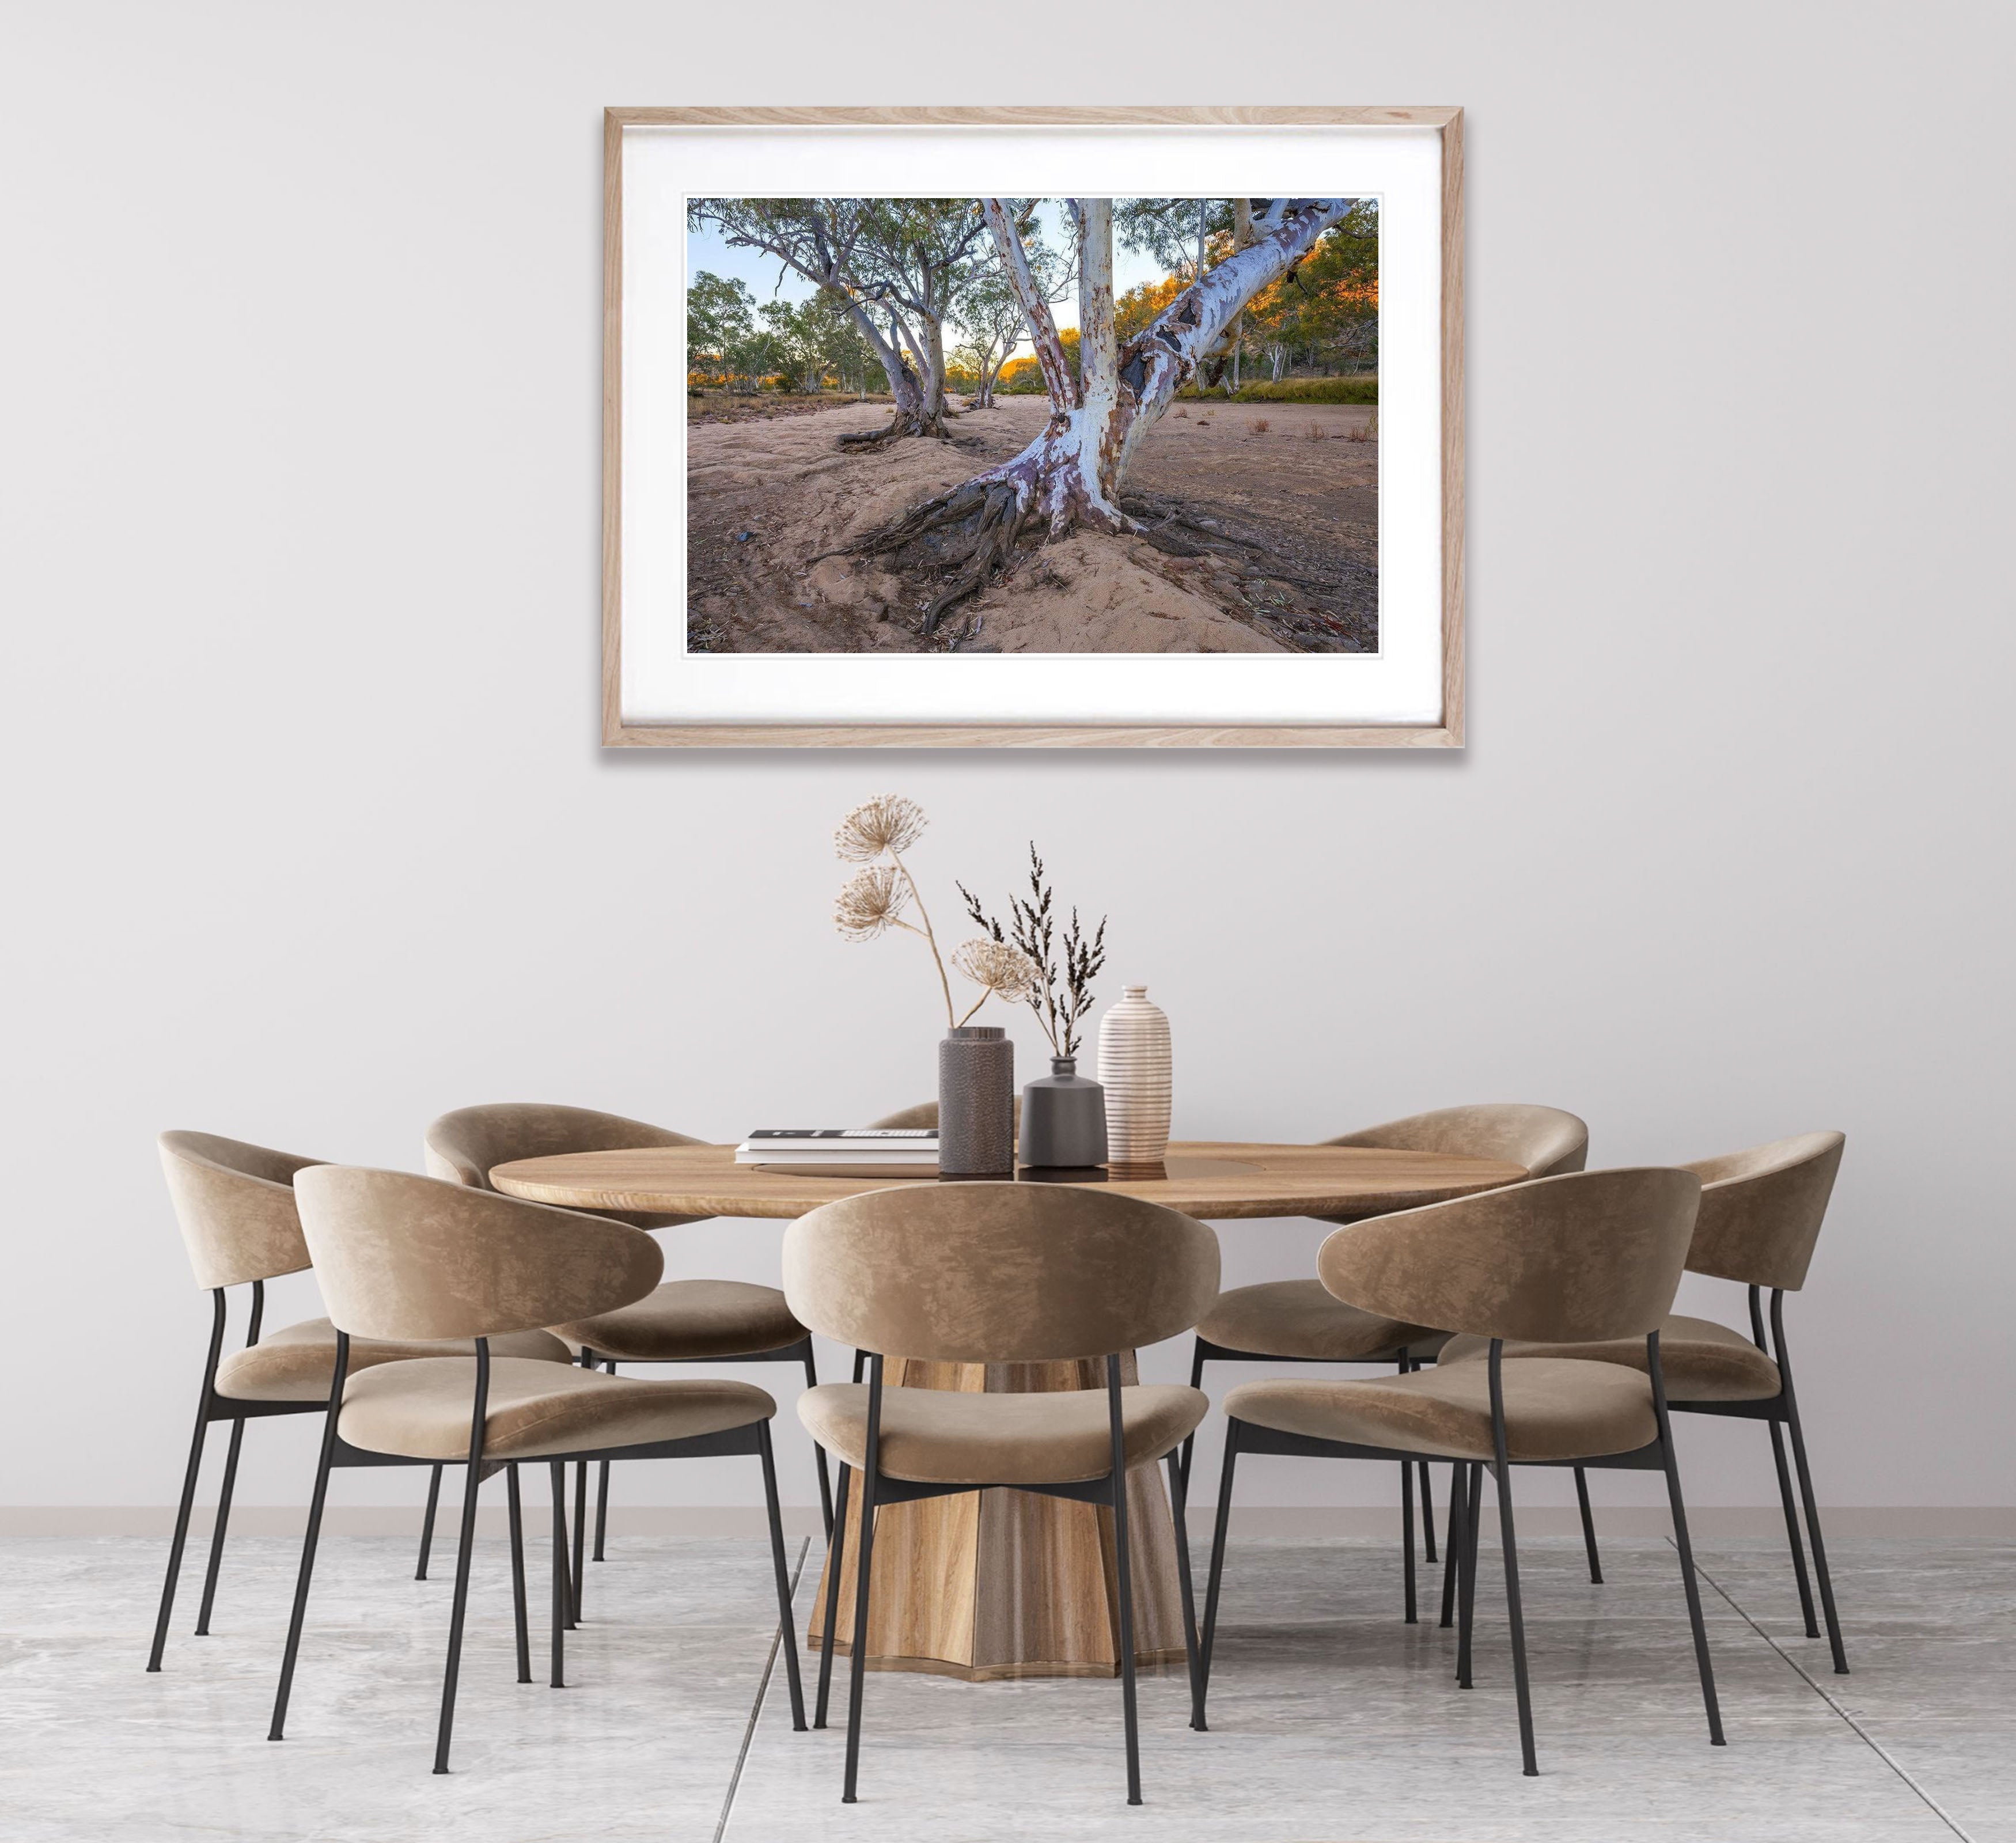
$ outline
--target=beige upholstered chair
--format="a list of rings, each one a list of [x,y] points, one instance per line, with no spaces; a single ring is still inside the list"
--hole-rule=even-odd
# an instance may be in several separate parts
[[[585,1321],[647,1298],[663,1273],[661,1250],[635,1227],[401,1172],[317,1165],[297,1179],[302,1226],[337,1333],[329,1405],[270,1737],[282,1739],[330,1473],[333,1467],[460,1463],[467,1468],[434,1772],[447,1772],[480,1485],[488,1466],[542,1460],[551,1466],[553,1494],[552,1684],[562,1686],[569,1582],[564,1542],[563,1466],[568,1461],[752,1455],[761,1460],[794,1727],[805,1726],[769,1427],[775,1402],[751,1385],[716,1379],[646,1381],[495,1353],[502,1340],[550,1323]],[[473,1355],[405,1360],[353,1373],[348,1359],[359,1340],[473,1339]],[[517,1569],[520,1681],[530,1681],[520,1572]]]
[[[291,1183],[296,1173],[320,1161],[209,1134],[171,1130],[158,1139],[166,1180],[198,1284],[213,1293],[213,1320],[195,1423],[147,1669],[160,1668],[209,1426],[229,1420],[231,1428],[196,1632],[207,1634],[218,1581],[245,1424],[248,1419],[326,1412],[338,1336],[328,1319],[310,1320],[262,1335],[265,1281],[310,1267]],[[474,1352],[472,1344],[358,1339],[351,1345],[349,1362],[353,1372],[406,1358]],[[566,1363],[569,1352],[559,1340],[535,1330],[499,1342],[499,1355]],[[247,1336],[243,1348],[224,1355],[229,1290],[250,1286]],[[436,1469],[427,1516],[430,1527],[439,1478]]]
[[[1314,1276],[1244,1286],[1224,1292],[1198,1327],[1191,1373],[1192,1386],[1201,1386],[1207,1361],[1393,1364],[1405,1373],[1432,1359],[1448,1334],[1437,1327],[1407,1323],[1358,1308],[1334,1296]],[[1550,1107],[1515,1103],[1467,1106],[1434,1110],[1338,1136],[1327,1144],[1482,1157],[1519,1164],[1535,1178],[1582,1170],[1587,1157],[1588,1128],[1575,1115]],[[1400,1475],[1403,1515],[1404,1617],[1409,1624],[1417,1619],[1413,1553],[1412,1465],[1403,1464]],[[1437,1560],[1428,1467],[1418,1471],[1425,1559]],[[1597,1568],[1593,1530],[1579,1478],[1592,1572]],[[1182,1461],[1184,1483],[1188,1483],[1192,1451],[1187,1445]]]
[[[1802,1287],[1845,1146],[1843,1134],[1823,1131],[1688,1164],[1702,1182],[1700,1210],[1686,1265],[1689,1270],[1747,1286],[1751,1334],[1748,1337],[1711,1319],[1669,1314],[1660,1325],[1659,1349],[1669,1398],[1676,1410],[1764,1420],[1769,1428],[1781,1501],[1806,1635],[1820,1636],[1782,1428],[1788,1429],[1834,1670],[1848,1669],[1784,1330],[1783,1295]],[[1636,1337],[1571,1349],[1555,1341],[1507,1344],[1506,1357],[1568,1355],[1644,1367],[1646,1346]],[[1445,1365],[1482,1359],[1489,1354],[1485,1339],[1452,1339],[1440,1359]],[[1763,1292],[1769,1289],[1770,1336],[1767,1341]]]
[[[668,1281],[632,1305],[578,1323],[555,1327],[588,1366],[599,1361],[612,1374],[619,1362],[791,1362],[801,1365],[808,1387],[819,1382],[811,1338],[776,1288],[733,1280],[688,1279]],[[426,1168],[437,1177],[487,1191],[493,1167],[522,1158],[706,1143],[664,1128],[591,1110],[545,1103],[499,1103],[459,1109],[437,1118],[425,1134]],[[573,1616],[580,1615],[585,1542],[586,1467],[577,1470],[571,1598]],[[604,1559],[610,1475],[607,1464],[599,1467],[592,1560]],[[704,1219],[695,1217],[600,1212],[643,1229],[663,1229]],[[832,1521],[831,1490],[825,1456],[815,1454],[823,1516],[830,1535]]]
[[[825,1724],[851,1478],[859,1476],[862,1500],[844,1802],[855,1801],[876,1511],[879,1505],[1004,1486],[1111,1506],[1129,1803],[1140,1803],[1126,1471],[1173,1456],[1208,1406],[1197,1391],[1172,1386],[1121,1386],[1122,1354],[1188,1330],[1217,1292],[1219,1251],[1210,1228],[1159,1206],[1089,1189],[950,1182],[862,1193],[815,1209],[790,1225],[783,1247],[785,1289],[794,1312],[822,1333],[870,1353],[867,1384],[820,1386],[800,1398],[801,1418],[842,1463],[815,1726]],[[884,1358],[888,1355],[970,1364],[1107,1359],[1107,1390],[1013,1394],[884,1388]],[[1180,1493],[1175,1505],[1187,1647],[1195,1677],[1196,1648]]]
[[[1247,1382],[1226,1397],[1227,1437],[1201,1644],[1201,1686],[1208,1686],[1236,1461],[1244,1452],[1394,1460],[1452,1459],[1468,1472],[1467,1488],[1453,1495],[1449,1548],[1460,1577],[1458,1681],[1470,1684],[1481,1472],[1489,1464],[1496,1481],[1525,1772],[1536,1773],[1510,1483],[1511,1467],[1521,1464],[1662,1470],[1665,1478],[1712,1742],[1723,1740],[1661,1378],[1659,1329],[1670,1308],[1694,1228],[1701,1184],[1691,1172],[1647,1168],[1564,1175],[1363,1222],[1332,1233],[1318,1254],[1322,1282],[1343,1301],[1399,1323],[1445,1326],[1489,1340],[1486,1359],[1359,1381],[1294,1377]],[[1507,1340],[1575,1344],[1612,1339],[1636,1341],[1645,1352],[1643,1368],[1564,1356],[1504,1361]]]

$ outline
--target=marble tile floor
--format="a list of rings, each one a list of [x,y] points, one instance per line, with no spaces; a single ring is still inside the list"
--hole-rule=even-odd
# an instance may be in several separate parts
[[[1854,1675],[1834,1676],[1823,1643],[1804,1637],[1781,1550],[1761,1540],[1707,1542],[1701,1557],[1730,1747],[1707,1746],[1673,1551],[1662,1541],[1610,1541],[1604,1586],[1587,1582],[1575,1542],[1535,1539],[1523,1546],[1542,1777],[1521,1777],[1496,1568],[1482,1568],[1476,1689],[1454,1687],[1453,1634],[1399,1622],[1397,1564],[1386,1546],[1354,1540],[1240,1542],[1229,1561],[1209,1735],[1190,1733],[1179,1672],[1143,1679],[1144,1807],[1125,1806],[1116,1683],[1066,1679],[978,1686],[892,1672],[868,1678],[861,1803],[840,1805],[844,1671],[829,1731],[790,1731],[764,1542],[624,1538],[589,1575],[588,1619],[570,1638],[570,1688],[545,1687],[543,1542],[531,1543],[535,1685],[516,1683],[503,1544],[479,1542],[452,1775],[429,1772],[449,1582],[414,1582],[410,1542],[387,1539],[326,1539],[286,1742],[265,1740],[296,1550],[275,1538],[232,1541],[211,1638],[190,1636],[203,1552],[195,1544],[164,1673],[142,1671],[163,1546],[152,1540],[15,1538],[0,1542],[0,1843],[462,1843],[592,1838],[614,1843],[1005,1843],[1152,1838],[1158,1843],[2016,1843],[2016,1544],[1861,1540],[1838,1543],[1837,1575]],[[797,1543],[801,1627],[819,1553]]]

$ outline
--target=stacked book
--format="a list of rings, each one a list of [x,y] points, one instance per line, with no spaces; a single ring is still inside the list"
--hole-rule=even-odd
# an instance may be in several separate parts
[[[736,1149],[736,1164],[761,1165],[807,1175],[866,1176],[932,1176],[937,1172],[939,1137],[934,1128],[857,1128],[815,1129],[761,1129],[752,1132]]]

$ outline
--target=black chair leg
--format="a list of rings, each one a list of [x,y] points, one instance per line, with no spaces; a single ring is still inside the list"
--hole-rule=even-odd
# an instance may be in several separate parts
[[[170,1553],[146,1671],[160,1672],[199,1478],[207,1431],[207,1388],[200,1404],[170,1549]]]
[[[1517,1706],[1524,1775],[1535,1777],[1538,1770],[1510,1480],[1510,1468],[1506,1456],[1502,1418],[1497,1429],[1498,1454],[1495,1470],[1504,1568],[1507,1605]]]
[[[1442,1600],[1439,1627],[1446,1630],[1454,1625],[1456,1592],[1465,1542],[1463,1516],[1466,1496],[1463,1467],[1460,1463],[1452,1466],[1452,1488],[1449,1500],[1444,1550]]]
[[[1142,1804],[1139,1743],[1136,1671],[1126,1474],[1124,1465],[1114,1475],[1112,1500],[1118,1618],[1118,1644],[1122,1688],[1123,1722],[1126,1761],[1127,1802],[1131,1806]]]
[[[1172,1515],[1177,1552],[1180,1600],[1184,1625],[1186,1667],[1191,1690],[1193,1726],[1200,1715],[1198,1635],[1194,1604],[1194,1593],[1186,1522],[1186,1506],[1179,1482],[1179,1467],[1177,1452],[1172,1451],[1167,1460],[1170,1478]]]
[[[826,1449],[815,1442],[814,1450],[823,1527],[826,1538],[830,1546],[834,1527],[834,1510]],[[819,1386],[815,1355],[809,1337],[806,1339],[803,1362],[808,1389]]]
[[[607,1460],[599,1461],[595,1524],[592,1559],[599,1564],[605,1560],[605,1546],[610,1483],[611,1462]],[[618,1370],[616,1359],[606,1359],[602,1366],[607,1373],[614,1377]]]
[[[1466,1690],[1473,1686],[1473,1647],[1477,1575],[1481,1529],[1482,1466],[1479,1463],[1467,1466],[1465,1486],[1467,1502],[1463,1553],[1459,1579],[1457,1681]]]
[[[1127,1467],[1123,1419],[1121,1358],[1116,1352],[1106,1359],[1110,1435],[1110,1481],[1117,1605],[1117,1639],[1121,1683],[1129,1805],[1142,1803],[1139,1748],[1138,1707]]]
[[[424,1582],[427,1578],[444,1467],[437,1463],[431,1468],[428,1492],[424,1512],[415,1579]]]
[[[837,1640],[837,1609],[844,1580],[843,1570],[851,1467],[842,1463],[839,1470],[835,1518],[825,1574],[826,1605],[813,1723],[815,1730],[826,1727],[834,1650]]]
[[[530,1664],[529,1632],[520,1482],[518,1465],[513,1463],[507,1467],[507,1496],[511,1557],[514,1624],[518,1683],[527,1684],[532,1681]]]
[[[572,1592],[567,1558],[567,1535],[566,1518],[566,1467],[563,1461],[549,1461],[552,1517],[551,1621],[549,1687],[564,1688],[564,1633],[568,1628]]]
[[[279,1681],[269,1732],[269,1740],[278,1741],[284,1738],[284,1725],[304,1627],[306,1609],[334,1451],[338,1416],[347,1362],[347,1337],[339,1332],[337,1353],[329,1403],[326,1414]]]
[[[1413,1461],[1401,1461],[1401,1483],[1403,1561],[1403,1622],[1411,1625],[1417,1623],[1416,1561],[1415,1557]]]
[[[1816,1639],[1821,1634],[1811,1587],[1799,1522],[1799,1510],[1795,1494],[1780,1424],[1775,1420],[1769,1424],[1774,1463],[1805,1636]]]
[[[1831,1653],[1834,1671],[1838,1674],[1849,1673],[1823,1542],[1819,1514],[1798,1407],[1788,1383],[1786,1391],[1791,1446],[1812,1550],[1813,1570]]]
[[[226,1305],[223,1288],[213,1289],[213,1325],[167,1569],[146,1671],[157,1673],[160,1668],[203,1455],[211,1395],[221,1354],[226,1317]]]
[[[572,1560],[568,1621],[570,1629],[578,1626],[582,1612],[588,1517],[588,1462],[584,1460],[576,1463]],[[592,1370],[598,1367],[599,1361],[592,1350],[584,1346],[578,1358],[581,1368]]]
[[[448,1638],[434,1773],[439,1776],[448,1773],[476,1531],[476,1517],[483,1470],[490,1359],[487,1338],[476,1340],[477,1373]]]
[[[1423,1532],[1424,1559],[1429,1565],[1435,1564],[1438,1560],[1436,1532],[1431,1492],[1429,1465],[1424,1460],[1418,1467],[1419,1491]]]
[[[609,1504],[611,1461],[602,1460],[599,1463],[592,1560],[599,1564],[604,1561],[607,1516]]]
[[[1180,1465],[1181,1488],[1186,1500],[1190,1482],[1192,1463],[1197,1434],[1194,1428],[1182,1445]],[[1193,1341],[1193,1360],[1190,1373],[1190,1388],[1200,1389],[1206,1359],[1200,1339]]]
[[[1585,1468],[1577,1465],[1573,1471],[1590,1582],[1597,1585],[1604,1582]]]
[[[1725,1741],[1694,1564],[1684,1510],[1676,1459],[1669,1427],[1661,1428],[1662,1457],[1676,1539],[1683,1572],[1683,1585],[1712,1744],[1721,1746]]]
[[[784,1655],[794,1730],[805,1732],[806,1722],[799,1657],[791,1605],[791,1586],[779,1503],[774,1458],[767,1422],[758,1424],[758,1438],[779,1614],[779,1643]]]
[[[859,1759],[867,1650],[875,1513],[874,1454],[861,1474],[861,1509],[855,1604],[850,1658],[850,1705],[848,1717],[843,1803],[857,1802]]]
[[[1207,1731],[1205,1705],[1211,1662],[1241,1423],[1228,1416],[1219,1495],[1216,1510],[1211,1562],[1208,1578],[1204,1616],[1199,1644],[1199,1660],[1193,1701],[1193,1710],[1191,1726],[1197,1731]]]
[[[227,1451],[227,1456],[206,1566],[204,1582],[195,1631],[197,1636],[209,1636],[211,1615],[225,1540],[245,1422],[240,1418],[233,1421]]]
[[[1493,1338],[1489,1352],[1489,1383],[1494,1444],[1493,1464],[1503,1564],[1507,1615],[1512,1651],[1524,1772],[1528,1777],[1538,1776],[1517,1551],[1502,1376],[1502,1341]],[[1648,1340],[1655,1402],[1663,1418],[1663,1403],[1658,1394],[1656,1332]]]

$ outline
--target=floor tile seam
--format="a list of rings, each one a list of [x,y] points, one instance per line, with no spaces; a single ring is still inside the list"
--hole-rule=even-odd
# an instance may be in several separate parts
[[[771,1642],[743,1735],[713,1838],[713,1843],[723,1843],[781,1646],[785,1636],[782,1617],[773,1629]],[[801,1539],[801,1545],[790,1582],[787,1604],[794,1604],[812,1544],[811,1537]]]
[[[1888,1768],[1943,1823],[1964,1843],[1975,1843],[1971,1835],[1827,1689],[1791,1654],[1787,1652],[1696,1560],[1695,1571],[1698,1576],[1742,1616],[1744,1622]]]

